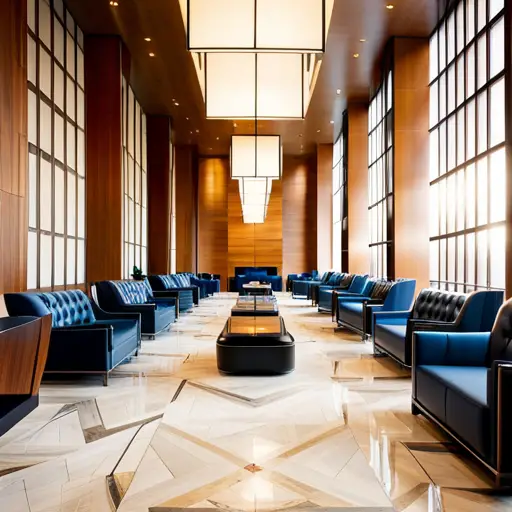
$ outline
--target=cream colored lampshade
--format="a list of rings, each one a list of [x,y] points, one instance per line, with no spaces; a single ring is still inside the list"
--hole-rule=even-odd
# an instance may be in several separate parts
[[[198,52],[233,52],[242,51],[320,53],[325,52],[325,42],[333,7],[333,0],[180,0],[181,7],[186,27],[188,50]]]
[[[279,135],[233,135],[231,143],[231,177],[235,179],[244,178],[272,178],[279,179],[281,175],[282,161],[281,139]]]
[[[242,205],[242,209],[243,219],[244,223],[264,223],[265,220],[267,207],[264,205]]]

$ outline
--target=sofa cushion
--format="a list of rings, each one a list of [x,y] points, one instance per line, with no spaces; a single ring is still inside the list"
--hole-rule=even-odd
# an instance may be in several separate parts
[[[375,345],[383,348],[401,361],[405,362],[406,340],[406,334],[407,326],[405,321],[400,321],[391,321],[388,323],[376,323],[374,334]]]
[[[363,302],[348,302],[341,300],[338,302],[339,314],[339,320],[343,323],[347,324],[361,330],[363,329],[363,318],[362,314],[363,308]]]
[[[139,304],[144,304],[148,302],[148,290],[143,281],[111,281],[124,304],[128,305]]]
[[[138,328],[136,320],[124,319],[114,319],[110,320],[99,320],[95,322],[95,325],[113,326],[112,348],[114,349],[133,339],[138,337]]]
[[[438,378],[438,371],[441,373],[444,367],[440,366],[419,366],[415,368],[415,380],[416,398],[422,406],[439,420],[444,423],[446,423],[446,383]]]
[[[71,290],[70,291],[39,293],[38,296],[52,314],[52,327],[64,327],[76,325],[90,324],[95,322],[95,318],[89,298],[81,290]]]
[[[250,271],[244,276],[248,279],[254,281],[265,281],[267,278],[267,273],[265,272]]]

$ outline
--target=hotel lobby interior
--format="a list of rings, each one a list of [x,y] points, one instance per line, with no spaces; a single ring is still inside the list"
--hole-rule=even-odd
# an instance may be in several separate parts
[[[210,511],[489,512],[512,511],[512,417],[507,382],[512,383],[512,0],[0,0],[0,459],[0,512],[166,512],[190,509]]]

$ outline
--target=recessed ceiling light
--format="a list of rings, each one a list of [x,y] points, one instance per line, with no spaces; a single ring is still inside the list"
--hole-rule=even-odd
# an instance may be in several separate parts
[[[151,38],[147,37],[143,39],[147,42],[151,42]]]
[[[304,135],[301,134],[299,134],[299,138],[300,138]]]
[[[187,122],[189,119],[189,117],[186,117]]]
[[[211,152],[212,148],[211,147],[208,148]]]
[[[178,102],[174,102],[175,107],[176,106],[179,106],[179,103]]]
[[[219,137],[216,137],[216,140],[219,140]]]
[[[386,7],[389,11],[390,10],[394,9],[394,5],[392,4],[387,4]]]
[[[363,38],[359,40],[361,43],[367,42],[365,41],[367,40]]]
[[[341,93],[341,89],[337,89],[336,92],[337,95],[340,95]]]
[[[196,129],[196,133],[199,133],[199,129]]]
[[[353,56],[355,58],[359,58],[360,54],[358,53],[354,53]]]
[[[192,130],[191,132],[190,130],[190,134],[193,134]]]
[[[331,119],[330,124],[334,124],[334,120],[332,120]]]
[[[237,122],[233,123],[233,127],[236,128],[237,128],[237,123],[235,123]]]
[[[151,57],[154,57],[155,55],[155,54],[151,52],[150,54],[149,52],[149,56]]]
[[[319,129],[318,128],[317,133],[320,133],[322,131]]]
[[[110,5],[116,7],[118,6],[118,2],[114,0],[111,0],[110,3]]]

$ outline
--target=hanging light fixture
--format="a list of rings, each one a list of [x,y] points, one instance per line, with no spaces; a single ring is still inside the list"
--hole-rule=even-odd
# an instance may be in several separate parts
[[[272,185],[272,179],[268,178],[243,178],[239,180],[239,190],[241,201],[243,219],[244,223],[263,223],[266,217]]]
[[[335,0],[179,0],[187,35],[187,49],[193,52],[275,52],[324,53],[327,33]]]
[[[231,142],[231,178],[235,179],[250,178],[269,178],[280,179],[282,170],[282,154],[281,137],[278,135],[232,135]]]

